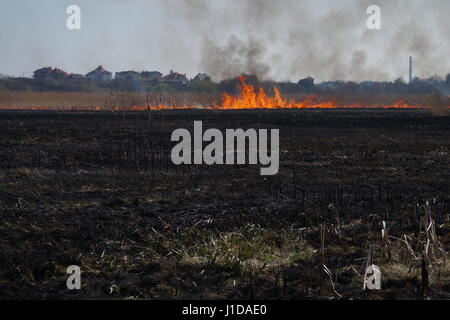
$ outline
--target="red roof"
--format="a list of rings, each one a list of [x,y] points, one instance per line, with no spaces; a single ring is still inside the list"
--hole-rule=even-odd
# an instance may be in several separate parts
[[[56,68],[47,67],[36,70],[34,73],[34,76],[38,78],[43,77],[65,78],[69,77],[69,74],[62,70],[57,68]]]
[[[175,72],[171,71],[170,73],[162,78],[162,81],[187,81],[187,79],[186,74],[182,74]]]
[[[92,74],[96,74],[98,73],[112,75],[112,73],[106,70],[100,65],[99,67],[98,67],[94,70],[88,73],[87,76]]]

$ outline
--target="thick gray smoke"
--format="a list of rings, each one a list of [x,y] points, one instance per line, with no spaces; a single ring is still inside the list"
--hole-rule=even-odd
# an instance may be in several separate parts
[[[409,55],[414,57],[414,76],[427,77],[435,74],[443,76],[450,71],[450,51],[448,13],[450,9],[450,0],[408,0],[356,0],[342,1],[284,0],[280,1],[268,0],[170,0],[164,2],[168,13],[172,18],[183,22],[183,31],[177,34],[179,42],[195,41],[200,53],[198,59],[201,71],[208,72],[216,81],[243,73],[255,74],[261,78],[267,79],[295,81],[302,77],[311,76],[321,81],[330,80],[393,80],[399,77],[407,78]],[[382,30],[376,31],[366,29],[367,7],[373,4],[381,6]]]
[[[66,27],[66,7],[75,2],[70,0],[2,0],[0,4],[0,42],[5,44],[0,51],[1,72],[13,75],[31,74],[35,69],[45,66],[60,67],[68,72],[86,73],[101,65],[113,72],[128,70],[158,70],[165,74],[172,69],[192,77],[198,72],[208,72],[216,81],[243,73],[252,73],[263,79],[296,81],[310,75],[318,81],[335,80],[394,80],[400,77],[408,78],[408,56],[414,57],[414,75],[423,78],[435,75],[444,76],[450,72],[450,45],[449,0],[191,0],[77,0],[82,12],[82,30],[69,32]],[[371,5],[381,6],[381,31],[367,30],[367,8]]]
[[[232,35],[226,42],[225,45],[221,46],[211,39],[206,39],[204,43],[203,55],[201,63],[204,69],[217,79],[222,79],[231,78],[242,73],[253,74],[263,79],[269,76],[270,69],[269,65],[263,62],[264,54],[264,48],[263,43],[250,39],[243,41]]]

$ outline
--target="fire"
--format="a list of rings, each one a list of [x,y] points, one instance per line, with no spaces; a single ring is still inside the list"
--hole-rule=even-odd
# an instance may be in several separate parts
[[[236,97],[231,96],[227,94],[223,94],[222,99],[222,105],[218,108],[223,109],[256,109],[254,108],[263,109],[288,108],[292,106],[286,101],[288,100],[282,98],[279,91],[275,86],[274,91],[274,96],[272,97],[267,96],[264,90],[261,87],[257,93],[252,85],[245,83],[245,77],[241,76],[239,90],[240,88],[240,95]]]
[[[420,106],[408,105],[405,101],[400,100],[393,104],[389,105],[375,105],[365,106],[361,104],[353,104],[349,105],[341,104],[335,101],[331,101],[321,102],[317,101],[317,96],[313,95],[307,96],[304,100],[297,102],[293,100],[284,99],[281,95],[280,91],[275,87],[273,96],[268,96],[262,87],[257,92],[253,86],[246,83],[246,77],[240,76],[240,86],[239,84],[240,94],[237,96],[231,96],[227,94],[223,94],[222,99],[222,105],[217,108],[222,109],[297,109],[332,109],[343,108],[347,109],[370,108],[420,108]]]
[[[392,108],[399,109],[418,109],[429,108],[425,106],[409,104],[403,100],[399,100],[392,104],[365,104],[361,103],[347,104],[342,103],[335,99],[327,101],[320,101],[319,97],[315,95],[309,95],[299,101],[290,100],[284,97],[276,86],[272,96],[267,94],[262,87],[256,90],[254,86],[247,83],[245,76],[240,76],[239,94],[234,96],[226,93],[222,94],[220,103],[207,106],[195,105],[177,105],[174,99],[170,99],[170,103],[156,103],[152,105],[125,107],[126,110],[139,111],[144,111],[194,109],[240,110],[251,109],[356,109],[375,108],[388,109]],[[106,107],[102,106],[80,107],[63,106],[58,108],[52,108],[44,106],[16,107],[9,107],[0,106],[0,109],[47,110],[64,110],[87,111],[100,111],[109,110],[118,112],[123,110],[124,106]],[[449,105],[446,109],[450,109]]]

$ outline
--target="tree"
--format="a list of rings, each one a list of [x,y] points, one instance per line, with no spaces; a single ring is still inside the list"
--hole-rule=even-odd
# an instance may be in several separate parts
[[[197,81],[191,82],[190,86],[189,84],[190,91],[195,92],[202,92],[210,94],[215,94],[217,91],[217,85],[214,83],[210,81],[203,80],[199,80]]]

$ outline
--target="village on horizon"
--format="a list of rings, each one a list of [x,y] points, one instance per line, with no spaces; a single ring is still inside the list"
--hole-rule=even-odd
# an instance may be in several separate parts
[[[66,79],[73,80],[81,80],[85,79],[93,81],[109,81],[113,80],[134,82],[143,81],[186,84],[190,82],[199,81],[213,81],[211,77],[206,73],[199,72],[194,78],[189,79],[186,73],[175,72],[172,70],[166,75],[158,71],[146,71],[138,72],[133,70],[116,72],[114,78],[112,72],[108,71],[101,64],[97,68],[85,74],[73,73],[69,73],[59,68],[45,67],[38,69],[33,72],[33,78],[36,80],[62,80]],[[414,81],[423,80],[418,77],[415,77],[413,73],[413,58],[409,57],[408,79],[404,79],[400,77],[393,82],[403,82],[411,85]],[[301,79],[297,83],[305,87],[314,87],[314,78],[309,76]],[[361,81],[367,85],[373,83],[381,83],[379,81]],[[440,77],[434,76],[426,80],[438,81]],[[450,83],[450,72],[443,81]],[[324,84],[329,83],[342,82],[338,80],[322,82]],[[387,82],[389,81],[380,81]]]
[[[209,81],[212,79],[205,73],[198,73],[193,79],[189,80],[186,74],[182,74],[171,70],[169,74],[165,75],[158,71],[144,71],[140,72],[132,71],[128,71],[116,72],[114,79],[128,81],[154,81],[186,83],[190,81]],[[113,73],[105,69],[101,65],[85,75],[81,74],[68,73],[61,69],[48,67],[41,68],[33,72],[33,78],[39,80],[49,80],[72,79],[77,80],[86,79],[94,81],[108,81],[113,80]]]
[[[86,74],[74,73],[69,73],[59,68],[43,67],[34,71],[32,77],[12,77],[6,76],[0,77],[0,90],[65,91],[96,91],[100,90],[125,91],[145,90],[154,91],[185,91],[215,93],[222,92],[235,93],[239,91],[240,76],[215,82],[207,73],[201,72],[191,79],[184,73],[180,73],[172,70],[166,75],[158,71],[119,71],[114,74],[101,65]],[[421,78],[414,75],[413,68],[413,57],[408,58],[408,71],[406,79],[400,76],[393,81],[374,81],[368,80],[357,82],[353,81],[331,80],[317,83],[311,75],[294,82],[282,82],[265,79],[260,79],[255,75],[244,75],[250,84],[257,88],[263,88],[267,91],[273,91],[274,86],[284,94],[333,92],[337,94],[342,93],[397,93],[401,94],[416,93],[438,93],[445,96],[450,96],[450,73],[444,78],[440,76],[432,76],[428,78]]]

